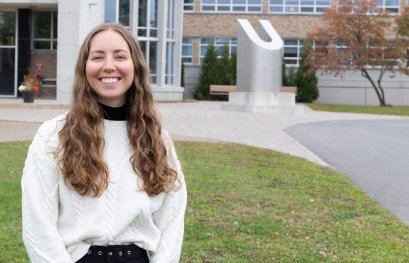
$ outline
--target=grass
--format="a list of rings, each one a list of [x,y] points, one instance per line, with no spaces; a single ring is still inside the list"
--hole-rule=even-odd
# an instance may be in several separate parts
[[[298,158],[268,150],[233,144],[214,144],[198,142],[177,142],[176,146],[183,165],[188,188],[188,204],[185,226],[185,240],[181,259],[181,263],[202,262],[409,262],[409,228],[388,211],[370,199],[342,175],[332,169],[320,166]],[[21,239],[20,176],[28,143],[2,143],[0,147],[0,225],[0,262],[28,262]]]
[[[318,111],[342,112],[361,113],[387,115],[409,116],[409,106],[394,106],[390,107],[370,106],[347,105],[320,104],[306,104],[312,109]]]

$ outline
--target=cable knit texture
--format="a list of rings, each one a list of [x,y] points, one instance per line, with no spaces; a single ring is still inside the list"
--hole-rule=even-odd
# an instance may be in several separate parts
[[[52,152],[58,145],[58,133],[64,122],[65,114],[54,119],[46,122],[38,130],[30,147],[23,172],[22,189],[23,239],[31,261],[35,263],[54,262],[75,262],[86,254],[90,245],[106,245],[135,244],[147,250],[151,262],[178,262],[182,247],[184,224],[184,216],[186,205],[186,187],[182,171],[173,145],[168,133],[164,130],[162,136],[169,154],[169,161],[178,173],[180,186],[178,190],[152,197],[145,192],[139,190],[142,182],[133,170],[130,163],[131,149],[127,133],[127,121],[112,121],[104,120],[105,144],[104,157],[110,173],[110,181],[108,187],[100,197],[81,196],[65,184]]]

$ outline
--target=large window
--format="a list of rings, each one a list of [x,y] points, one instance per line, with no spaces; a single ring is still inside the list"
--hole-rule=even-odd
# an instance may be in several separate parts
[[[240,13],[244,12],[253,13],[262,13],[262,0],[201,0],[201,11],[206,12],[235,12]]]
[[[168,0],[168,15],[167,28],[166,47],[165,80],[165,84],[169,84],[170,85],[174,83],[174,69],[175,43],[175,0]]]
[[[194,5],[195,0],[184,0],[184,11],[187,12],[193,12],[194,10]]]
[[[376,3],[376,8],[375,10],[371,10],[367,13],[370,14],[375,14],[379,11],[384,11],[390,14],[398,14],[400,11],[400,0],[377,0]],[[358,8],[358,7],[350,9],[350,12],[355,12],[359,11]],[[339,6],[339,3],[336,4]]]
[[[208,46],[212,43],[215,47],[217,56],[220,57],[222,56],[224,46],[227,46],[229,50],[230,55],[237,52],[237,39],[235,38],[201,38],[200,41],[200,59],[201,63],[202,63],[207,51]]]
[[[118,22],[128,27],[130,26],[130,11],[131,7],[130,0],[119,0],[118,17]]]
[[[138,21],[138,38],[145,54],[146,60],[148,63],[150,68],[151,78],[152,83],[157,83],[157,62],[158,40],[157,36],[158,28],[158,0],[139,0]]]
[[[43,11],[37,11],[33,13],[33,19],[32,42],[32,49],[44,49],[53,50],[57,49],[57,23],[58,19],[57,16],[57,12]]]
[[[300,39],[287,39],[285,40],[284,41],[284,55],[283,60],[284,58],[284,63],[288,66],[292,66],[297,67],[300,65],[300,61],[303,51],[303,43],[304,41]]]
[[[396,14],[398,14],[400,10],[400,0],[377,0],[377,7],[389,13]]]
[[[193,61],[193,39],[191,38],[183,38],[182,47],[182,63],[192,63]]]
[[[131,17],[132,1],[128,0],[105,0],[105,22],[118,22],[129,28],[130,26],[131,21]]]
[[[327,8],[331,6],[331,0],[269,0],[269,12],[272,13],[321,13]]]

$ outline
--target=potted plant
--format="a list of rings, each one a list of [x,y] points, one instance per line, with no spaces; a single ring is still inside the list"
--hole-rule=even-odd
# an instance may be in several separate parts
[[[22,94],[23,98],[23,102],[26,103],[33,103],[37,90],[36,90],[32,88],[34,86],[28,86],[25,84],[21,84],[18,89]]]
[[[40,76],[35,73],[29,68],[28,67],[28,72],[27,74],[23,76],[23,80],[22,85],[19,86],[18,90],[22,93],[23,97],[23,101],[26,103],[30,103],[34,102],[34,98],[36,94],[39,96],[40,84]],[[41,70],[42,66],[42,64],[37,64],[39,65],[36,65],[37,70]]]

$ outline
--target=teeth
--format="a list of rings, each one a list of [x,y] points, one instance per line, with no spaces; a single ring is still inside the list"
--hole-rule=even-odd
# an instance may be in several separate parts
[[[109,84],[112,83],[119,81],[119,78],[103,78],[102,77],[101,82]]]

